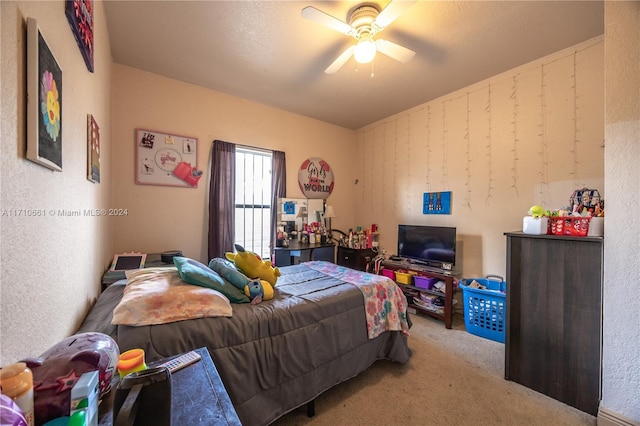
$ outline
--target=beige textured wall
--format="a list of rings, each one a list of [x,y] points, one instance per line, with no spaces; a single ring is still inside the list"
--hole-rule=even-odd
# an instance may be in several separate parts
[[[110,48],[102,3],[95,2],[95,73],[89,73],[64,14],[64,1],[22,2],[1,1],[1,70],[1,102],[2,114],[0,170],[1,181],[0,220],[1,239],[0,256],[0,365],[14,362],[24,357],[39,355],[52,345],[73,333],[85,314],[90,302],[99,294],[104,262],[112,254],[108,219],[92,217],[61,217],[57,210],[95,209],[109,206],[110,180],[109,167],[111,66]],[[56,173],[25,159],[26,133],[26,81],[26,17],[35,17],[63,72],[62,104],[63,172]],[[92,113],[100,126],[101,139],[102,183],[94,184],[87,180],[87,116]],[[42,209],[46,216],[26,217],[19,209]]]
[[[0,365],[27,356],[35,356],[74,331],[90,302],[99,293],[99,279],[113,253],[131,250],[152,251],[180,248],[189,256],[206,261],[206,184],[195,190],[134,185],[134,129],[139,127],[194,136],[200,141],[199,168],[207,170],[212,139],[287,151],[289,196],[298,196],[297,167],[308,157],[323,157],[333,168],[337,187],[329,200],[340,216],[332,222],[338,229],[380,223],[383,246],[394,252],[397,223],[451,224],[457,226],[464,242],[465,276],[504,272],[504,240],[501,233],[519,228],[522,215],[531,204],[542,203],[550,207],[563,204],[577,183],[603,188],[603,43],[599,39],[529,64],[355,132],[248,101],[119,65],[112,66],[101,2],[96,3],[96,74],[88,73],[65,18],[63,2],[2,2],[2,111],[1,208],[77,209],[103,207],[128,208],[129,216],[111,219],[47,217],[31,218],[1,217],[1,306]],[[24,17],[35,16],[62,66],[64,78],[64,173],[55,174],[24,159],[25,128],[24,105]],[[101,126],[103,182],[97,186],[86,181],[86,113],[93,113]],[[421,215],[420,199],[424,191],[452,190],[452,216],[437,218]],[[549,161],[544,163],[539,157],[542,101],[540,95],[543,71],[545,84],[545,124]],[[517,87],[517,139],[514,135],[514,80]],[[466,137],[467,91],[469,95],[469,141]],[[519,153],[517,163],[512,154],[515,138]],[[577,133],[577,154],[571,153]],[[577,71],[575,89],[573,85],[574,66]],[[514,188],[514,163],[518,172]],[[571,125],[575,112],[577,127]]]
[[[517,68],[388,118],[359,130],[357,156],[361,160],[357,168],[355,191],[358,219],[365,224],[376,223],[380,225],[382,246],[389,254],[397,252],[397,224],[455,226],[463,247],[456,261],[462,261],[463,276],[472,277],[494,274],[505,275],[505,232],[522,230],[522,218],[532,205],[539,204],[552,210],[566,206],[573,190],[584,187],[597,188],[604,197],[603,100],[603,38],[599,37]],[[451,215],[423,215],[422,210],[423,192],[452,191]]]
[[[602,401],[598,424],[633,424],[640,424],[640,370],[638,361],[640,306],[640,297],[637,288],[640,281],[640,223],[637,212],[637,199],[640,192],[640,110],[640,1],[630,2],[605,2],[605,88],[606,92],[605,111],[605,162],[606,190],[608,195],[605,222],[606,232],[604,262],[603,365]],[[603,417],[611,419],[607,414],[625,421],[605,422]]]
[[[352,199],[353,159],[355,136],[353,131],[217,92],[120,65],[114,65],[113,124],[113,201],[115,206],[128,209],[130,215],[114,220],[115,250],[151,252],[179,249],[186,255],[207,263],[207,190],[212,140],[217,139],[250,146],[285,151],[287,161],[287,197],[303,198],[297,182],[297,171],[304,160],[310,157],[319,157],[327,161],[334,171],[335,188],[329,199],[344,220],[353,220],[354,214]],[[196,189],[141,185],[134,184],[134,131],[139,128],[194,137],[198,139],[198,167],[206,172]]]

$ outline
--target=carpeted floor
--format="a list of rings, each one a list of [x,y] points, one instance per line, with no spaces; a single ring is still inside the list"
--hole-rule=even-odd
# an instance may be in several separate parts
[[[379,361],[366,371],[354,378],[327,391],[316,400],[316,416],[311,418],[306,417],[306,407],[299,408],[276,421],[273,426],[304,425],[322,426],[357,425],[395,425],[408,424],[431,425],[555,425],[596,425],[596,418],[521,385],[504,379],[504,345],[466,332],[462,316],[456,313],[453,328],[447,331],[442,322],[425,316],[414,315],[409,345],[413,352],[411,360],[404,365],[387,361]]]

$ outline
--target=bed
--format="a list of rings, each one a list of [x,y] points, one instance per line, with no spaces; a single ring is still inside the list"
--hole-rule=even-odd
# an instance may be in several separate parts
[[[286,413],[312,401],[324,391],[359,374],[377,360],[384,359],[405,363],[412,357],[407,342],[410,322],[406,312],[406,300],[395,283],[386,277],[361,272],[319,261],[280,268],[282,275],[278,280],[274,299],[257,304],[233,304],[232,317],[202,318],[157,325],[137,326],[111,325],[112,313],[122,297],[125,281],[115,282],[103,292],[77,332],[97,331],[110,335],[117,341],[121,352],[134,348],[143,348],[149,361],[203,347],[208,349],[241,421],[245,425],[268,425]]]

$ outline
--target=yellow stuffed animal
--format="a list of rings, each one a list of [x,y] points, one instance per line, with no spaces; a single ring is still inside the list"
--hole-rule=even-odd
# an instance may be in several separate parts
[[[245,275],[251,279],[258,279],[263,280],[274,286],[276,285],[277,279],[281,274],[277,267],[273,267],[270,261],[263,261],[261,257],[257,254],[246,250],[241,246],[236,244],[235,247],[238,253],[225,253],[225,257],[236,265]]]

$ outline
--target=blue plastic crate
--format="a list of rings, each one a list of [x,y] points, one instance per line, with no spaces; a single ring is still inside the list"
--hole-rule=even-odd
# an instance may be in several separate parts
[[[482,337],[499,342],[505,343],[505,333],[507,308],[506,299],[506,283],[501,277],[495,276],[487,276],[487,278],[477,278],[463,279],[459,285],[463,292],[464,319],[467,332]],[[472,288],[468,286],[474,280],[485,286],[487,290]]]

